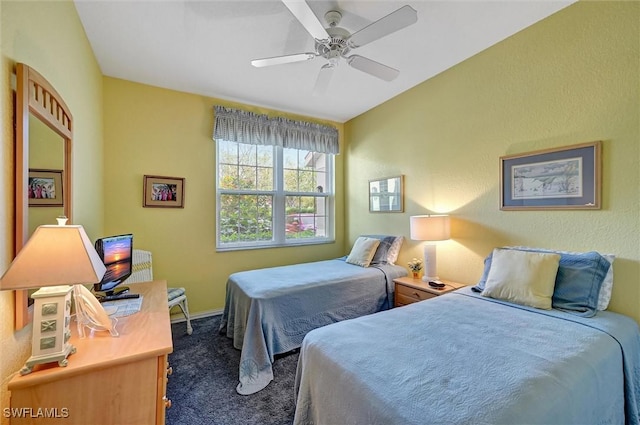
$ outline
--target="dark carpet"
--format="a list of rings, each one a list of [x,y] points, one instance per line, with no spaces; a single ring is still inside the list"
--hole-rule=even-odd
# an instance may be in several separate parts
[[[231,339],[218,333],[220,315],[192,320],[193,331],[192,335],[187,335],[185,322],[172,324],[174,351],[169,356],[169,361],[174,373],[168,379],[167,394],[172,403],[172,407],[166,410],[166,424],[171,425],[289,425],[293,422],[294,410],[294,380],[298,357],[298,353],[289,354],[278,357],[273,364],[274,379],[266,388],[252,395],[244,396],[237,393],[235,389],[238,383],[240,350],[234,349]]]

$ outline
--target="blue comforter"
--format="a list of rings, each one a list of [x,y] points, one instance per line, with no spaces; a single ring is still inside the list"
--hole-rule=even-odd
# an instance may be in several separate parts
[[[406,275],[406,269],[392,264],[365,268],[346,263],[343,259],[316,262],[241,272],[232,274],[227,281],[225,309],[221,320],[220,331],[233,339],[234,347],[242,350],[237,392],[245,395],[254,393],[266,387],[273,378],[272,364],[276,355],[299,348],[304,337],[310,330],[339,321],[377,312],[389,308],[393,300],[393,278]]]
[[[584,318],[558,311],[544,311],[484,298],[465,289],[404,307],[332,325],[310,332],[302,344],[296,379],[297,404],[294,424],[635,424],[639,424],[640,376],[640,338],[637,323],[628,317],[604,311],[591,318]]]

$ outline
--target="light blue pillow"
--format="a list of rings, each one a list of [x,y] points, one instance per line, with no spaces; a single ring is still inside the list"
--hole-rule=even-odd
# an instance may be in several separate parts
[[[610,266],[610,262],[597,252],[588,252],[581,254],[562,254],[556,280],[556,285],[552,301],[553,307],[562,310],[581,313],[580,315],[586,317],[593,317],[597,311],[599,293]]]
[[[585,317],[593,317],[597,311],[599,293],[611,264],[608,260],[596,251],[583,253],[560,253],[561,257],[558,269],[552,303],[552,307]],[[492,261],[492,253],[486,258],[483,274],[477,285],[471,289],[477,292],[483,292]],[[524,249],[519,247],[519,250],[538,252],[548,252],[548,250]]]

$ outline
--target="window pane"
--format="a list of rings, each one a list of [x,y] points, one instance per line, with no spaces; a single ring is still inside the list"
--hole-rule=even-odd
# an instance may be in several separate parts
[[[318,237],[324,237],[328,236],[327,229],[327,221],[325,216],[316,216],[315,219],[316,227],[315,232],[315,236]]]
[[[328,183],[327,178],[327,173],[323,171],[319,171],[315,173],[315,191],[319,193],[322,193],[327,191],[327,187]]]
[[[220,241],[223,243],[235,242],[239,239],[237,238],[238,228],[238,200],[236,196],[232,195],[220,195],[220,210],[219,229]]]
[[[218,156],[219,154],[218,163],[227,163],[236,164],[238,161],[238,154],[237,152],[238,148],[238,144],[234,142],[230,142],[222,140],[216,141],[218,145]]]
[[[274,147],[270,146],[257,146],[257,165],[265,167],[273,167]]]
[[[242,144],[238,144],[239,148],[239,164],[244,165],[256,165],[257,146],[253,145]]]
[[[315,153],[304,150],[288,149],[284,149],[284,190],[291,192],[325,192],[327,187],[326,164],[326,154]]]
[[[225,194],[220,197],[221,204],[220,209],[220,238],[222,243],[264,240],[273,240],[272,223],[272,197],[268,195],[243,195]]]
[[[258,179],[257,188],[259,190],[269,190],[267,191],[273,190],[274,185],[273,176],[273,169],[269,168],[259,167],[257,170],[258,175]]]
[[[221,164],[219,167],[219,187],[225,189],[238,189],[238,170],[236,165]]]
[[[286,207],[285,227],[287,239],[292,239],[322,237],[327,236],[327,221],[324,212],[326,209],[326,198],[322,197],[292,196],[286,196]]]
[[[299,164],[299,168],[303,169],[307,169],[309,170],[313,169],[314,165],[313,157],[313,153],[310,152],[305,150],[298,151]]]
[[[298,191],[305,192],[315,192],[317,186],[314,177],[315,173],[311,171],[300,171],[298,175]]]
[[[298,151],[295,149],[285,149],[287,148],[283,149],[283,164],[284,168],[297,169],[298,167]]]
[[[256,173],[257,171],[255,167],[245,166],[239,166],[239,176],[238,189],[256,189],[256,182],[257,178]]]
[[[298,173],[297,169],[284,169],[284,190],[287,191],[294,192],[298,191]]]
[[[324,216],[325,204],[326,200],[324,197],[306,196],[286,196],[285,200],[286,204],[286,214],[309,213],[316,215],[320,214]]]

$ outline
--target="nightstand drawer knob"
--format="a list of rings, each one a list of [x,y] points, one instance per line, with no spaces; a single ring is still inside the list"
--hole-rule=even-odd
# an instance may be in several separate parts
[[[165,404],[165,408],[171,408],[172,404],[171,400],[169,399],[165,396],[163,396],[163,400]]]
[[[419,293],[414,291],[413,294],[415,297],[419,299],[420,298],[420,294]]]

